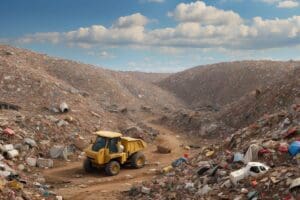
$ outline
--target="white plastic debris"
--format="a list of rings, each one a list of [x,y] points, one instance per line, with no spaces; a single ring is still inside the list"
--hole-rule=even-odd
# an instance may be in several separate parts
[[[236,185],[238,182],[239,181],[249,176],[253,176],[253,177],[261,175],[265,173],[269,170],[269,167],[262,163],[256,162],[249,162],[246,167],[240,169],[232,172],[230,174],[230,179],[232,182],[232,183]]]

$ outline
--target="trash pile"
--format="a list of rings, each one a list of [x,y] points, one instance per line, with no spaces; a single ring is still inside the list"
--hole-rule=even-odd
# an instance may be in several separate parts
[[[85,139],[77,134],[70,134],[68,138],[64,135],[55,135],[61,131],[54,132],[59,126],[56,122],[52,122],[47,115],[43,116],[36,116],[31,119],[27,116],[22,115],[23,112],[7,110],[2,110],[0,114],[0,199],[40,199],[44,198],[51,199],[60,199],[61,197],[53,192],[50,185],[46,184],[46,180],[41,173],[41,170],[54,167],[55,160],[60,159],[79,159],[81,154],[81,150],[78,145],[84,145]],[[62,139],[60,143],[58,139]]]
[[[210,146],[205,146],[193,153],[192,157],[187,159],[181,158],[162,169],[161,174],[156,176],[152,181],[144,182],[139,185],[132,187],[127,194],[127,199],[228,199],[232,200],[247,199],[251,200],[256,199],[299,199],[300,193],[300,126],[300,105],[293,105],[288,111],[284,111],[269,115],[264,116],[246,128],[240,129],[224,141],[220,141]]]
[[[162,124],[167,126],[173,129],[177,129],[185,132],[185,134],[192,136],[197,136],[203,138],[210,138],[218,136],[219,137],[225,137],[234,132],[234,129],[226,125],[221,121],[217,121],[214,116],[214,113],[208,112],[193,111],[181,109],[177,111],[171,111],[165,112],[163,117],[156,121],[156,123]]]

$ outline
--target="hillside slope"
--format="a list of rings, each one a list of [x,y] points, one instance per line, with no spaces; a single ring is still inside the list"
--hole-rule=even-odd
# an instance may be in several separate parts
[[[125,73],[112,71],[97,67],[72,61],[49,57],[45,55],[36,53],[29,51],[2,45],[0,47],[2,66],[7,66],[13,72],[15,68],[24,72],[24,74],[32,75],[32,79],[39,75],[43,81],[54,81],[58,83],[60,87],[74,94],[79,94],[83,97],[87,97],[91,98],[96,102],[104,106],[108,106],[116,104],[120,107],[130,107],[137,108],[142,105],[147,105],[156,108],[156,107],[161,108],[165,106],[180,106],[180,102],[167,92],[152,84]],[[13,52],[13,55],[9,55],[3,56],[7,52]],[[48,95],[47,100],[55,97],[49,96]],[[18,99],[15,95],[14,100]],[[2,70],[8,72],[5,68]]]
[[[220,63],[211,65],[201,66],[190,69],[171,75],[158,83],[163,88],[175,94],[179,98],[183,100],[190,108],[197,109],[208,109],[219,110],[221,107],[238,99],[249,92],[274,83],[281,80],[291,72],[295,66],[300,65],[300,62],[286,62],[264,61],[241,61],[237,62]]]
[[[260,89],[259,93],[253,92],[248,93],[238,100],[231,103],[226,106],[216,118],[224,122],[228,125],[232,127],[239,128],[243,127],[252,123],[260,117],[261,117],[265,114],[270,114],[276,112],[278,112],[283,109],[287,109],[290,105],[295,104],[300,104],[300,65],[292,70],[289,75],[282,80],[270,86],[266,86]]]

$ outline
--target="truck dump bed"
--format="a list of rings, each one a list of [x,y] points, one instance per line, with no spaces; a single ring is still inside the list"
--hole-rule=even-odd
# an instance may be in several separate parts
[[[132,155],[134,153],[142,150],[146,147],[146,143],[143,141],[142,140],[129,137],[121,137],[121,142],[124,147],[124,152],[128,153],[128,156]]]

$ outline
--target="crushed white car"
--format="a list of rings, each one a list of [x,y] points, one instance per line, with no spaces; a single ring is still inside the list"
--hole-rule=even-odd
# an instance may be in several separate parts
[[[245,167],[238,170],[234,171],[230,173],[230,179],[232,183],[236,185],[238,182],[239,181],[249,176],[251,176],[256,177],[261,175],[265,173],[269,170],[269,167],[262,163],[258,162],[249,162]]]

